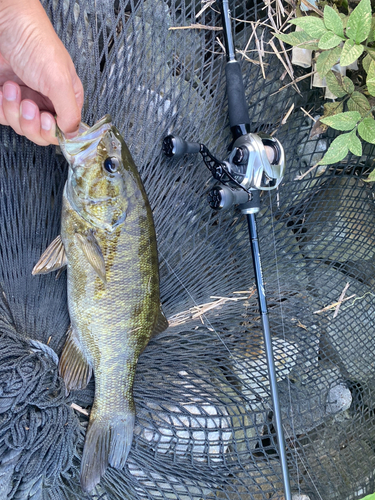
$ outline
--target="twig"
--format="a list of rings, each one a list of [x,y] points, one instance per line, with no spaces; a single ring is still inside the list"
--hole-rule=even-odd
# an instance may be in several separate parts
[[[254,36],[254,32],[252,32],[251,36],[250,36],[248,41],[245,47],[244,52],[246,53],[253,37]]]
[[[203,14],[203,13],[207,8],[211,7],[211,5],[217,0],[207,0],[207,1],[200,11],[195,15],[196,19]]]
[[[281,56],[274,43],[271,39],[269,42],[269,43],[274,51],[274,52],[277,57],[281,62],[286,70],[293,81],[290,83],[294,85],[294,76],[292,70],[291,72],[288,66],[285,62]],[[295,86],[296,90],[300,95],[301,93],[297,86]]]
[[[286,88],[303,80],[304,79],[313,75],[317,72],[315,71],[314,71],[302,76],[295,79],[291,82],[282,87],[277,91],[271,94],[271,96],[272,96],[280,92]]]
[[[300,320],[298,320],[297,325],[299,327],[307,331],[308,329],[307,327],[300,322]]]
[[[307,116],[316,123],[317,120],[312,117],[309,112],[307,112],[304,108],[300,107],[300,108],[306,116]]]
[[[188,310],[176,314],[169,319],[169,326],[172,327],[178,326],[185,323],[190,320],[200,319],[203,324],[203,315],[209,311],[217,308],[229,302],[237,302],[242,300],[246,300],[252,296],[256,289],[248,291],[242,292],[233,292],[236,293],[245,293],[250,295],[243,297],[229,297],[211,296],[210,299],[216,299],[211,302],[206,303],[192,307]]]
[[[287,121],[294,108],[294,103],[293,103],[286,114],[285,115],[281,122],[281,125],[284,125]]]
[[[260,46],[258,37],[256,31],[257,24],[256,22],[255,27],[253,23],[252,24],[252,29],[255,39],[256,47],[258,51],[259,58],[259,62],[261,67],[263,78],[266,79],[263,62],[262,57],[262,51]]]
[[[277,126],[270,135],[271,137],[276,134],[277,134],[278,130],[278,127],[285,124],[287,121],[290,115],[294,108],[294,102],[289,109],[280,123],[281,124]]]
[[[356,296],[356,294],[355,294],[343,299],[341,302],[339,301],[329,305],[320,310],[316,311],[314,311],[314,314],[318,314],[329,310],[332,309],[336,308],[338,304],[340,304]]]
[[[343,302],[346,292],[350,285],[349,282],[347,282],[339,298],[337,306],[336,305],[335,311],[333,317],[334,318],[336,318],[338,314],[342,302]]]
[[[308,9],[313,11],[319,15],[321,17],[323,17],[323,13],[317,8],[313,5],[307,0],[302,0],[302,2]]]
[[[248,295],[246,298],[246,299],[250,299],[255,293],[256,291],[256,287],[254,287],[249,290],[243,291],[236,291],[231,293],[236,294],[244,294]]]
[[[222,27],[218,27],[205,25],[197,23],[198,24],[192,24],[189,26],[182,26],[170,27],[169,30],[175,30],[194,29],[202,29],[216,31],[222,31],[223,29]]]
[[[319,166],[319,162],[317,163],[304,173],[296,177],[294,180],[301,180],[312,171]]]
[[[216,40],[217,42],[224,52],[225,54],[226,52],[226,50],[220,39],[217,37],[216,36]]]
[[[289,58],[283,41],[279,40],[279,43],[281,47],[282,51],[283,55],[284,54],[287,65],[289,68],[292,80],[294,79],[294,71],[293,67]],[[300,93],[298,89],[297,87],[298,92]]]
[[[75,410],[87,416],[89,416],[89,412],[85,409],[74,403],[71,403],[71,407]]]
[[[258,65],[260,64],[259,61],[254,60],[250,58],[246,55],[244,51],[240,50],[236,50],[237,53],[241,54],[243,58],[249,62],[253,63],[254,64]],[[268,66],[268,63],[265,63],[263,64]]]

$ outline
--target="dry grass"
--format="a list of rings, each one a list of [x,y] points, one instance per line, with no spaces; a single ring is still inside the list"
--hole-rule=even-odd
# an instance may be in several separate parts
[[[355,297],[356,297],[356,293],[346,298],[344,298],[347,290],[348,290],[350,283],[349,285],[349,281],[345,286],[341,293],[338,301],[331,304],[318,311],[314,311],[314,314],[319,314],[330,310],[335,309],[334,313],[333,318],[336,318],[337,316],[342,303]]]
[[[241,301],[250,299],[255,294],[256,290],[255,286],[250,290],[233,292],[233,295],[245,295],[240,297],[225,297],[211,296],[212,301],[194,306],[187,310],[174,315],[168,319],[170,328],[182,325],[190,321],[199,320],[204,324],[204,315],[210,311],[220,308],[228,303]]]

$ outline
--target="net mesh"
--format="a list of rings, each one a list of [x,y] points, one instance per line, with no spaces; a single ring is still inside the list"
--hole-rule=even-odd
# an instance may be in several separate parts
[[[43,5],[72,57],[85,89],[84,121],[91,125],[108,112],[123,135],[139,168],[153,209],[158,239],[162,302],[171,327],[150,342],[138,363],[134,391],[137,415],[133,445],[124,471],[110,468],[90,498],[79,487],[79,468],[88,416],[71,407],[91,408],[95,384],[68,396],[57,374],[56,355],[60,356],[69,322],[66,299],[66,276],[31,276],[31,271],[43,250],[58,235],[62,192],[68,166],[56,147],[39,148],[5,128],[1,128],[0,172],[0,499],[176,499],[279,500],[283,493],[263,341],[246,222],[238,211],[212,212],[205,197],[213,182],[199,157],[168,160],[161,153],[161,140],[171,131],[189,140],[206,143],[218,158],[225,158],[230,141],[225,94],[224,62],[218,5],[187,1],[50,0]],[[374,491],[375,448],[374,339],[372,323],[375,310],[374,293],[375,212],[373,186],[364,181],[372,166],[373,147],[367,145],[361,158],[349,156],[337,166],[316,168],[301,178],[323,155],[333,137],[330,133],[311,137],[312,122],[300,108],[315,116],[322,113],[322,92],[310,89],[309,78],[301,81],[297,92],[278,57],[270,50],[271,30],[258,22],[266,17],[263,5],[242,0],[231,9],[237,49],[247,53],[241,60],[252,131],[274,132],[285,148],[288,169],[279,190],[263,196],[258,224],[292,491],[296,499],[356,499]],[[257,54],[257,43],[265,47],[261,66]],[[204,29],[169,29],[189,27],[200,22]],[[337,305],[345,287],[347,300]],[[293,104],[293,111],[286,121],[282,120]],[[294,69],[296,77],[307,73]]]

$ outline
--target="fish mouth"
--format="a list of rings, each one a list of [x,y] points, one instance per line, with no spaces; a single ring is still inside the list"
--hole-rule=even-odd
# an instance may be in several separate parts
[[[61,150],[67,160],[72,166],[85,164],[84,162],[93,158],[96,156],[97,148],[100,141],[105,134],[112,126],[112,120],[111,115],[108,114],[103,117],[91,127],[81,121],[77,136],[70,139],[67,138],[61,130],[57,127],[57,136]]]

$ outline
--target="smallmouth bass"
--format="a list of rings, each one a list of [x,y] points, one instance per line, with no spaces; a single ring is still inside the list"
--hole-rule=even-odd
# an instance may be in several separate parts
[[[71,323],[59,364],[59,371],[65,382],[67,391],[85,388],[94,372],[95,379],[95,396],[85,440],[81,468],[81,484],[84,491],[90,492],[100,480],[108,465],[117,468],[124,467],[132,442],[135,412],[132,392],[136,366],[139,356],[153,335],[166,329],[168,324],[160,305],[158,259],[152,212],[141,179],[127,147],[117,129],[112,125],[110,116],[106,115],[91,128],[82,123],[77,137],[68,140],[59,132],[59,145],[70,166],[63,196],[61,234],[49,246],[33,269],[33,274],[43,274],[67,267],[68,305]]]

